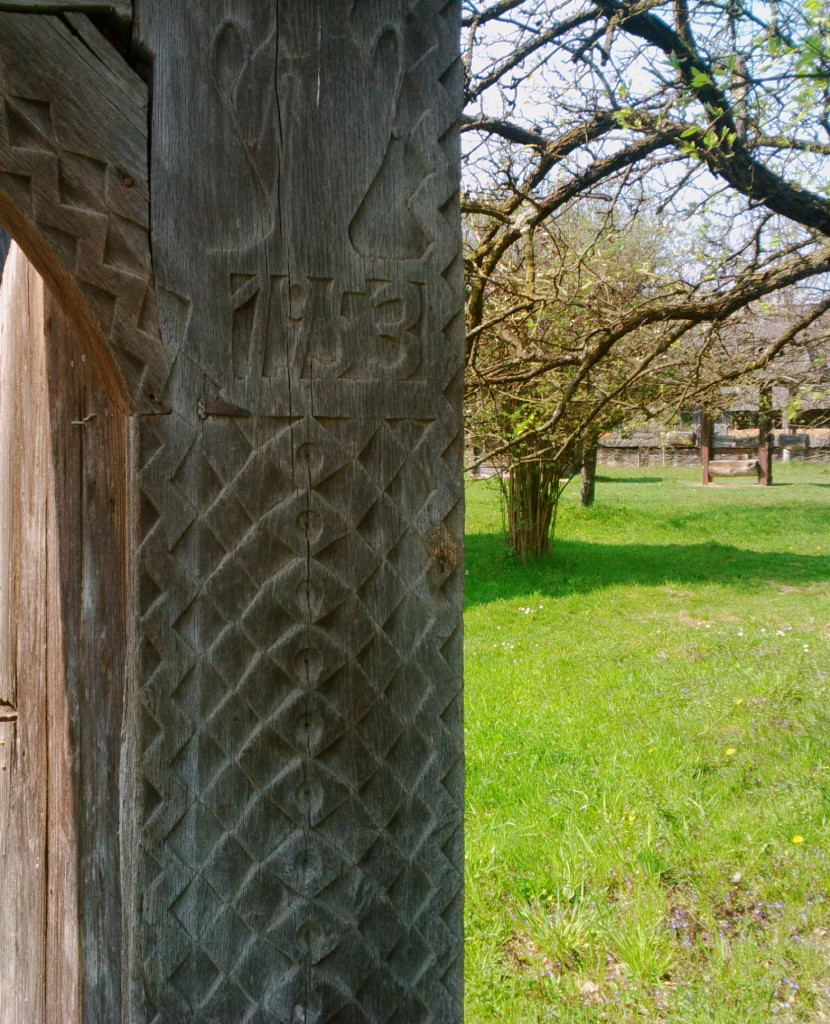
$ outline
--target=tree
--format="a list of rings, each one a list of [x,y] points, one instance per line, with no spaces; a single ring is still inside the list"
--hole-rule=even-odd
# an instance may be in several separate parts
[[[653,290],[655,281],[671,275],[672,261],[661,226],[643,217],[625,217],[623,212],[588,206],[562,213],[512,247],[491,274],[485,289],[489,326],[475,337],[473,371],[467,378],[467,436],[476,449],[503,451],[499,458],[510,546],[524,557],[544,555],[552,542],[559,496],[575,470],[594,461],[598,434],[657,404],[660,388],[653,376],[623,388],[591,418],[600,398],[622,383],[641,357],[642,343],[636,331],[623,338],[585,381],[566,396],[591,336],[598,326]],[[466,228],[470,248],[489,227],[487,220],[470,217]],[[533,429],[546,422],[563,400],[565,413],[552,428]],[[545,373],[527,374],[528,364],[544,364]]]
[[[549,445],[552,456],[560,454],[616,400],[656,375],[694,387],[687,371],[698,368],[693,353],[706,348],[706,333],[783,289],[798,287],[803,315],[737,371],[737,377],[776,357],[830,307],[823,276],[830,268],[830,190],[824,157],[830,152],[830,21],[823,5],[812,1],[776,3],[763,10],[737,2],[722,3],[596,0],[578,8],[548,0],[505,0],[466,5],[467,193],[462,207],[477,227],[468,247],[468,361],[471,382],[513,388],[552,374],[562,380],[561,396],[542,421],[535,421],[522,436],[496,444],[480,458],[492,458],[532,436],[560,437]],[[523,244],[587,198],[623,209],[630,218],[666,218],[680,228],[686,263],[587,327],[581,346],[565,354],[534,349],[518,352],[508,373],[480,360],[490,347],[483,342],[508,318],[527,313],[541,298],[527,294],[510,306],[493,304],[494,282]],[[571,408],[590,381],[597,394],[574,429]],[[621,374],[604,373],[605,388],[597,386],[603,367],[616,363]],[[635,357],[619,361],[621,344]]]

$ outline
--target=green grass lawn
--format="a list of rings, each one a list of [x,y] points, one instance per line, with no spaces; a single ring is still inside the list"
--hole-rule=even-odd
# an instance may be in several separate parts
[[[575,486],[567,491],[551,558],[523,567],[503,545],[497,484],[477,481],[468,487],[466,652],[467,810],[467,1015],[468,1024],[664,1020],[673,1023],[830,1022],[830,466],[776,466],[776,487],[760,489],[743,479],[702,490],[698,470],[602,470],[594,509],[578,508]]]

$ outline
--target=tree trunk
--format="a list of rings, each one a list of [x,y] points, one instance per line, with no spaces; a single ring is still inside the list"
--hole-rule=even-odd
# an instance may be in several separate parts
[[[772,436],[773,410],[772,387],[761,387],[759,394],[758,443],[759,484],[763,486],[772,486]]]
[[[583,461],[580,480],[580,506],[585,507],[590,507],[594,504],[598,447],[597,442],[587,442],[584,448]]]
[[[541,557],[549,553],[553,542],[560,490],[558,465],[538,459],[529,459],[513,465],[506,480],[502,482],[507,511],[509,545],[524,561]]]

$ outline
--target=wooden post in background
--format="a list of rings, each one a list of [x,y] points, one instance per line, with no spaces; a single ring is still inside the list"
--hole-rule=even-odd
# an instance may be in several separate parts
[[[592,436],[583,443],[583,462],[580,477],[580,506],[585,507],[592,507],[595,498],[596,474],[598,451],[598,439]]]
[[[700,451],[702,475],[702,484],[707,485],[711,484],[711,477],[709,468],[709,464],[711,456],[711,449],[713,426],[712,418],[708,411],[702,410],[700,416]]]
[[[758,442],[759,485],[766,486],[772,486],[772,425],[773,421],[772,390],[769,386],[760,387],[759,396]]]
[[[161,395],[170,415],[140,417],[140,697],[131,762],[139,772],[141,859],[133,879],[131,1019],[161,1024],[238,1022],[453,1024],[461,1019],[462,743],[461,711],[462,373],[463,299],[458,202],[459,150],[457,132],[463,72],[458,53],[460,3],[455,0],[241,0],[229,5],[191,0],[140,0],[136,32],[153,59],[151,174],[153,263],[169,376]]]

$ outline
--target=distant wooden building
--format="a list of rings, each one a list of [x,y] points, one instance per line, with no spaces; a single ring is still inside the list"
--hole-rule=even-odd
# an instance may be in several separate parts
[[[749,383],[723,386],[717,399],[708,410],[717,444],[727,448],[757,438],[764,396],[764,415],[769,425],[772,457],[776,459],[806,458],[830,462],[830,317],[821,317],[797,344],[789,346]],[[600,438],[598,458],[599,463],[635,466],[660,465],[697,465],[700,460],[701,419],[705,411],[697,406],[681,411],[674,430],[652,423],[632,429],[621,428]],[[764,314],[749,318],[721,340],[737,364],[755,357],[777,337],[784,333],[796,310]]]

